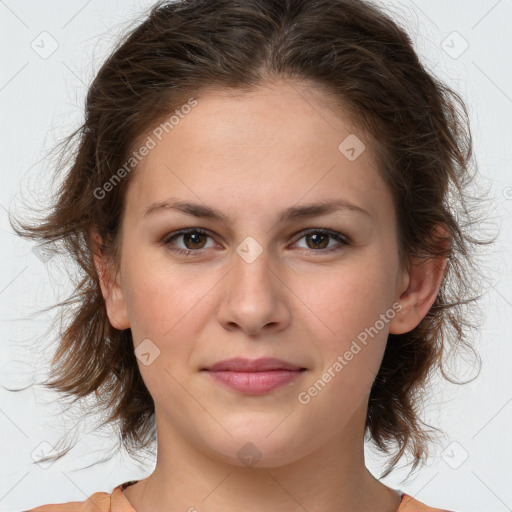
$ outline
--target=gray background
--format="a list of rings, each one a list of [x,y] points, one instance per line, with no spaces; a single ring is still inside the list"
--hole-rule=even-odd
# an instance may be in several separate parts
[[[387,485],[402,489],[427,505],[463,512],[504,512],[512,509],[512,490],[510,484],[512,445],[510,431],[512,408],[510,321],[512,314],[512,285],[510,276],[512,189],[510,166],[512,159],[512,73],[510,63],[512,52],[512,0],[428,0],[385,2],[407,27],[426,66],[462,94],[469,105],[477,164],[481,174],[479,189],[488,189],[493,200],[483,229],[489,234],[501,232],[498,242],[484,260],[488,290],[482,302],[485,314],[475,339],[484,364],[479,378],[462,387],[434,381],[425,419],[446,432],[446,438],[434,448],[428,465],[406,483],[401,482],[407,471],[399,468],[384,480]],[[59,261],[52,267],[30,242],[21,240],[10,231],[6,212],[12,207],[18,214],[22,199],[29,203],[44,196],[52,165],[43,159],[48,150],[81,122],[85,91],[107,52],[130,23],[152,5],[151,1],[92,0],[54,1],[0,0],[0,107],[1,111],[0,268],[1,385],[8,387],[29,386],[35,374],[40,378],[47,372],[51,355],[36,352],[41,343],[56,332],[55,312],[33,317],[32,312],[67,296],[71,289]],[[15,394],[0,388],[0,511],[13,512],[48,503],[84,500],[95,491],[110,491],[119,483],[148,476],[155,465],[151,460],[144,467],[122,454],[106,463],[81,471],[81,467],[100,459],[112,445],[110,430],[89,434],[84,426],[78,432],[79,444],[66,458],[47,467],[32,464],[32,453],[46,450],[75,425],[76,418],[62,418],[54,395],[36,387]],[[376,476],[383,461],[369,448],[367,463]],[[471,376],[470,366],[459,363],[460,376]]]

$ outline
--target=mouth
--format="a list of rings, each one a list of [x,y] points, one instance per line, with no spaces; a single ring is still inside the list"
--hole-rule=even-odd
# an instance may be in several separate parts
[[[268,393],[286,384],[292,384],[308,369],[283,360],[272,358],[264,358],[253,360],[241,358],[234,358],[227,360],[221,361],[209,367],[201,369],[206,372],[217,382],[229,388],[247,395],[259,395]]]

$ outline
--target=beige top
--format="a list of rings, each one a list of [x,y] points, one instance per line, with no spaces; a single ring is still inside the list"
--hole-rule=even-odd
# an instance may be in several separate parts
[[[137,481],[129,481],[115,487],[111,493],[103,492],[97,492],[93,494],[86,500],[82,502],[70,502],[58,504],[50,504],[31,509],[25,512],[137,512],[127,500],[122,491],[130,485],[137,483]],[[401,493],[401,502],[397,512],[451,512],[445,510],[429,507],[410,496],[405,493]]]

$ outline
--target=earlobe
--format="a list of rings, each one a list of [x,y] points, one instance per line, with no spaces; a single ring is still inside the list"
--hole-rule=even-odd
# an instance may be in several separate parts
[[[426,315],[437,297],[446,268],[448,258],[439,256],[427,259],[413,259],[405,281],[405,285],[398,299],[401,305],[401,309],[390,323],[390,334],[403,334],[412,330],[417,326]]]
[[[397,299],[403,307],[390,324],[390,334],[403,334],[411,331],[420,323],[427,314],[436,298],[447,270],[449,256],[451,252],[451,238],[449,230],[444,225],[438,224],[432,228],[431,239],[432,247],[436,246],[436,252],[430,257],[412,257],[409,261],[408,268],[403,271],[400,284],[397,288]]]

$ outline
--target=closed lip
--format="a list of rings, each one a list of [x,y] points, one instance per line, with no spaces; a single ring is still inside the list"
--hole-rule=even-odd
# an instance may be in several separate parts
[[[280,370],[297,371],[306,370],[306,368],[296,365],[290,362],[275,358],[268,358],[250,359],[238,357],[221,361],[202,369],[208,371],[223,371],[246,372],[260,372],[276,370]]]

